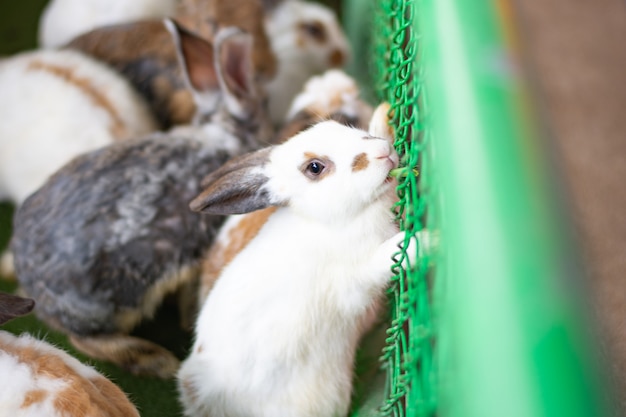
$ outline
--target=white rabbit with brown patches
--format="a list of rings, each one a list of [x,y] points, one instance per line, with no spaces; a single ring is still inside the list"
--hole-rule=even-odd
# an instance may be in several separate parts
[[[331,69],[320,75],[312,77],[308,80],[300,94],[295,98],[289,111],[289,119],[277,136],[279,141],[287,140],[294,135],[318,122],[325,120],[334,120],[353,127],[366,129],[373,113],[373,108],[360,97],[359,89],[354,79],[341,70]],[[255,236],[274,210],[273,207],[249,213],[229,216],[219,232],[203,261],[200,284],[199,303],[203,302],[225,265],[231,261],[249,242]],[[385,125],[386,117],[389,107],[381,104],[378,109],[377,120],[381,118],[381,124]],[[376,135],[390,138],[394,136],[389,129],[379,131]]]
[[[351,55],[351,48],[334,11],[326,6],[311,1],[295,0],[285,0],[269,11],[266,21],[266,28],[270,42],[278,61],[278,69],[276,77],[268,84],[267,89],[270,100],[270,114],[275,124],[280,125],[284,123],[293,98],[300,92],[303,86],[310,77],[322,73],[329,68],[340,68],[347,63]]]
[[[122,6],[117,0],[110,6],[104,5],[103,0],[54,0],[54,16],[43,15],[40,32],[44,38],[52,36],[46,26],[54,27],[68,45],[86,52],[110,64],[128,76],[142,93],[156,98],[159,117],[168,128],[170,121],[183,122],[193,109],[190,99],[181,94],[179,78],[168,65],[172,60],[169,46],[160,46],[159,35],[151,23],[143,21],[156,18],[160,9],[162,17],[170,16],[206,39],[210,39],[216,26],[235,25],[253,34],[255,39],[255,66],[264,80],[270,79],[267,88],[271,117],[276,127],[283,123],[292,100],[309,78],[330,68],[343,67],[351,57],[351,48],[334,10],[316,1],[296,0],[269,1],[265,0],[178,0],[174,11],[163,5],[173,0],[141,0],[137,6]],[[90,17],[79,22],[74,18],[76,14],[98,16],[97,20]],[[137,54],[138,47],[150,49],[150,54]],[[157,69],[166,79],[153,80]],[[179,110],[180,104],[191,110]],[[107,27],[114,24],[118,25],[119,31],[114,27]],[[170,73],[160,72],[167,67]],[[123,49],[112,43],[123,44]],[[72,35],[63,33],[72,29]]]
[[[190,203],[193,210],[215,214],[244,213],[271,206],[276,208],[256,235],[224,269],[201,309],[195,328],[195,341],[191,354],[183,363],[178,375],[182,403],[188,416],[235,417],[241,416],[274,417],[310,417],[345,416],[349,409],[352,387],[354,357],[358,342],[372,320],[372,312],[378,308],[391,274],[392,256],[397,253],[404,234],[399,232],[390,208],[396,199],[395,182],[387,176],[399,161],[390,139],[373,136],[380,122],[373,120],[370,132],[344,126],[333,121],[321,122],[281,144],[234,159],[205,179],[206,189]],[[409,248],[408,253],[415,257],[415,251]]]
[[[50,0],[46,6],[40,18],[38,35],[40,47],[53,48],[63,45],[74,37],[97,27],[112,24],[152,18],[159,18],[173,15],[176,9],[177,0]]]
[[[38,50],[19,54],[0,61],[0,113],[3,117],[0,121],[0,199],[7,199],[18,204],[44,182],[46,178],[62,165],[78,154],[120,140],[154,131],[158,127],[145,101],[122,76],[98,61],[77,51]]]
[[[58,417],[139,417],[139,413],[119,387],[89,366],[85,365],[64,351],[42,340],[37,339],[27,334],[17,336],[5,331],[0,331],[0,417],[37,417],[41,416]],[[33,300],[0,292],[0,325],[11,319],[28,313],[34,306]]]

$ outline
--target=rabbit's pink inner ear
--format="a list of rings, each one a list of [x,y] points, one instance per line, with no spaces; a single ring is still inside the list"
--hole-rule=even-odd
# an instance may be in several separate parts
[[[242,33],[224,40],[219,52],[220,68],[223,68],[223,78],[227,89],[238,98],[249,97],[253,91],[252,68],[252,39],[250,35]]]
[[[201,92],[218,89],[219,85],[213,60],[214,56],[213,45],[207,41],[176,25],[179,38],[180,53],[184,62],[184,66],[191,86],[196,90]]]

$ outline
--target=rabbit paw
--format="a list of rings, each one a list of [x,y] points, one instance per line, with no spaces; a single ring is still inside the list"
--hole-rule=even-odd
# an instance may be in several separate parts
[[[136,375],[153,376],[165,379],[172,378],[176,373],[180,365],[179,361],[171,352],[156,344],[140,338],[119,334],[112,335],[101,335],[89,337],[79,337],[74,335],[70,336],[71,343],[80,351],[94,358],[111,362]]]

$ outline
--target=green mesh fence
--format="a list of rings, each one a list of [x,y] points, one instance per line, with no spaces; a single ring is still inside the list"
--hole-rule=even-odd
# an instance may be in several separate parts
[[[425,228],[429,217],[427,211],[429,195],[424,185],[430,184],[427,160],[421,156],[427,147],[427,136],[424,130],[424,117],[425,113],[419,62],[420,45],[415,20],[416,4],[412,1],[381,1],[376,16],[372,55],[375,59],[375,77],[380,100],[388,101],[391,105],[392,124],[396,133],[396,147],[402,158],[402,165],[407,167],[406,175],[398,187],[399,201],[394,207],[401,229],[407,231],[407,237]],[[410,415],[429,416],[436,412],[434,342],[434,322],[428,275],[430,260],[428,255],[419,258],[418,264],[406,270],[394,265],[395,273],[389,291],[392,315],[391,324],[387,332],[387,345],[382,354],[383,367],[387,372],[387,399],[381,410],[382,414],[395,416]],[[402,261],[404,254],[397,260]]]
[[[590,323],[584,309],[580,269],[571,241],[556,178],[536,130],[529,98],[518,73],[521,69],[508,1],[416,0],[345,0],[344,7],[345,25],[359,59],[350,72],[364,85],[366,98],[391,103],[392,124],[396,131],[396,146],[408,174],[397,189],[400,199],[394,209],[407,238],[423,230],[435,232],[441,242],[435,250],[422,246],[418,263],[405,271],[396,264],[389,292],[391,318],[380,362],[386,374],[385,398],[378,407],[380,416],[432,417],[567,416],[606,416],[599,369],[591,345]],[[363,65],[366,56],[371,65]]]

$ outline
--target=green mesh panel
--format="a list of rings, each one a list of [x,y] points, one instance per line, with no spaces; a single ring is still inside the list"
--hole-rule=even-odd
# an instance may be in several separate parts
[[[430,196],[425,185],[430,183],[427,160],[424,156],[428,137],[425,133],[423,121],[425,112],[419,63],[420,50],[415,22],[416,3],[412,1],[387,0],[378,3],[379,9],[376,14],[372,55],[375,59],[375,77],[379,99],[391,103],[392,124],[396,133],[396,148],[401,157],[401,165],[407,168],[406,175],[398,187],[399,200],[394,209],[401,227],[410,236],[425,228],[432,219],[426,215]],[[429,278],[429,256],[421,256],[417,264],[406,270],[399,267],[399,263],[394,266],[395,274],[388,292],[391,305],[391,322],[381,360],[387,373],[386,401],[381,411],[384,415],[403,416],[427,416],[435,414],[436,406],[433,316]],[[405,257],[404,253],[397,258],[398,263]]]

